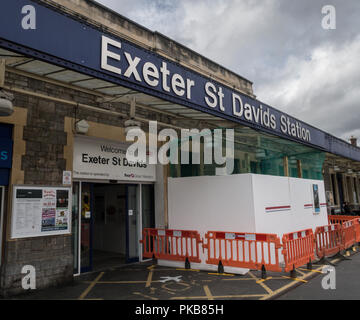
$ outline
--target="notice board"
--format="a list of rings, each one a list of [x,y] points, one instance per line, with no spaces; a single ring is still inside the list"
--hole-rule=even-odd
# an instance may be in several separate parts
[[[70,228],[71,216],[71,187],[58,187],[18,186],[14,186],[13,192],[12,215],[12,220],[11,239],[17,238],[34,237],[51,235],[66,234],[71,232]]]

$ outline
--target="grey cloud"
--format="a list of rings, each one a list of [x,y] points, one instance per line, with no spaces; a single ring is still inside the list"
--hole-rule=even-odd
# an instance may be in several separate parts
[[[306,0],[302,1],[290,0],[229,0],[225,1],[215,0],[150,1],[142,0],[123,1],[109,0],[98,1],[150,29],[159,31],[254,82],[255,93],[260,100],[340,137],[347,138],[352,134],[360,135],[359,112],[357,89],[360,85],[360,62],[358,48],[360,29],[360,0]],[[325,5],[335,5],[337,30],[324,30],[321,26],[322,15],[321,8]],[[324,58],[314,59],[314,53],[324,50]],[[326,62],[329,70],[322,70],[321,66]],[[341,58],[342,64],[336,63]]]

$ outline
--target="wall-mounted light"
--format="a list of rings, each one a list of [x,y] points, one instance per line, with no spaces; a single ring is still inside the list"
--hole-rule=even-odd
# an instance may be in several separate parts
[[[85,134],[87,133],[90,126],[87,122],[86,120],[81,120],[75,123],[75,128],[76,132],[81,134]]]
[[[10,93],[0,90],[0,116],[10,116],[14,111],[12,101],[14,98],[14,96]]]
[[[134,129],[139,130],[141,129],[141,123],[138,121],[131,119],[127,120],[126,120],[124,124],[125,126],[125,133],[127,134],[129,131]]]

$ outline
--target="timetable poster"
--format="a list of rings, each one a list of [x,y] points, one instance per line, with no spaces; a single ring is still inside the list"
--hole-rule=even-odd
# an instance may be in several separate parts
[[[49,235],[69,233],[70,205],[70,188],[58,187],[22,187],[14,186],[13,207],[12,238],[33,237]]]

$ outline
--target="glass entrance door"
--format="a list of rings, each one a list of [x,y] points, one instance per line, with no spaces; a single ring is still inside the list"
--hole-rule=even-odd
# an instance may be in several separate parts
[[[126,230],[127,242],[126,258],[127,262],[133,262],[139,260],[139,247],[138,226],[140,213],[139,206],[139,195],[138,197],[139,190],[138,185],[127,185],[126,187],[127,213],[126,211],[127,221],[127,226]]]
[[[153,217],[153,188],[147,187],[142,198],[142,189],[140,184],[123,184],[119,185],[87,183],[88,182],[75,182],[73,186],[74,199],[76,204],[73,207],[73,237],[74,259],[74,273],[84,273],[92,270],[94,266],[93,257],[93,249],[101,244],[110,252],[120,253],[127,263],[139,261],[140,246],[139,242],[140,230],[142,222],[142,202],[145,202],[144,208],[146,212],[146,217],[144,223],[148,228],[154,224]],[[110,228],[112,232],[102,230],[98,220],[106,219],[106,226]],[[106,193],[102,200],[99,198],[99,192],[106,187]],[[112,235],[120,235],[113,238]],[[93,225],[97,223],[97,228]]]

